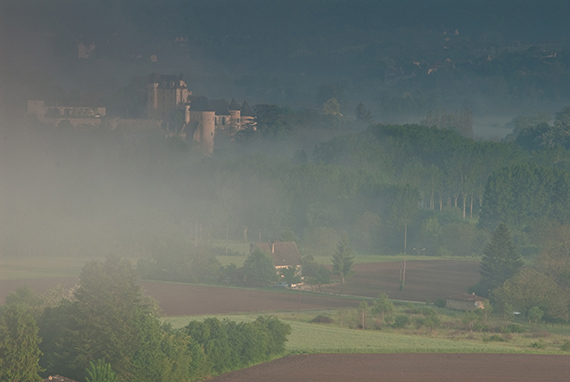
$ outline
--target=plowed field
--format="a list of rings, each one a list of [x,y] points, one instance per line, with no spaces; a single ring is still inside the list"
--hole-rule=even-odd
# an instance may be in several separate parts
[[[433,382],[503,382],[508,381],[527,382],[568,381],[570,368],[570,356],[558,355],[473,354],[316,354],[291,356],[242,370],[229,373],[210,380],[214,382],[287,382],[293,381],[316,382],[377,381]]]
[[[370,263],[354,264],[356,274],[348,280],[342,289],[342,293],[370,297],[375,297],[381,292],[388,294],[390,298],[395,299],[414,301],[432,301],[436,298],[446,298],[451,294],[467,292],[468,288],[479,280],[480,263],[475,261],[443,260],[421,261],[408,262],[406,266],[406,282],[404,291],[399,290],[400,271],[403,267],[403,262]],[[334,293],[340,292],[341,288],[340,284],[323,287],[323,291]]]
[[[142,285],[146,293],[156,299],[165,314],[170,316],[187,315],[220,314],[263,311],[294,311],[298,309],[330,309],[342,307],[355,307],[359,301],[338,298],[333,295],[340,292],[357,296],[375,297],[381,292],[387,293],[390,298],[403,300],[418,301],[433,300],[438,297],[444,298],[452,294],[465,291],[479,279],[479,266],[477,262],[450,260],[408,262],[406,274],[406,286],[404,291],[399,291],[399,276],[402,262],[355,264],[356,274],[344,286],[338,285],[323,287],[323,294],[301,294],[300,301],[296,293],[276,289],[274,292],[255,290],[143,281]],[[77,283],[79,279],[72,277],[60,278],[31,279],[21,280],[0,280],[0,303],[4,302],[6,295],[20,286],[29,285],[38,293],[44,292],[48,287],[59,284],[70,287]]]

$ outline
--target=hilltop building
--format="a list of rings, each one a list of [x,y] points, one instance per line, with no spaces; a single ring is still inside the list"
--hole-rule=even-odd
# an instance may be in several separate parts
[[[147,114],[149,119],[167,120],[177,111],[182,112],[184,116],[184,126],[180,134],[185,137],[190,137],[204,154],[209,156],[213,154],[215,134],[225,134],[231,138],[239,131],[250,127],[255,129],[254,115],[246,100],[241,105],[234,99],[229,103],[224,99],[209,99],[204,96],[198,96],[192,94],[182,76],[168,75],[161,75],[154,73],[149,78],[147,85]]]
[[[214,142],[216,134],[221,134],[233,139],[236,133],[247,128],[255,129],[255,120],[253,112],[246,101],[240,104],[234,98],[229,103],[224,99],[210,99],[206,97],[192,94],[181,75],[161,75],[153,72],[148,78],[146,85],[147,98],[146,103],[146,119],[133,119],[105,118],[106,122],[113,128],[124,127],[131,129],[146,129],[151,128],[164,129],[168,135],[178,135],[184,139],[191,138],[197,148],[206,155],[212,156],[214,148]],[[42,123],[57,125],[66,119],[75,128],[82,126],[98,126],[106,115],[106,108],[98,103],[93,101],[74,104],[55,103],[51,104],[43,100],[27,100],[27,114],[34,117]],[[174,115],[179,112],[179,116]]]
[[[70,122],[72,126],[76,127],[80,125],[98,126],[101,122],[101,118],[106,117],[106,108],[97,102],[85,103],[81,102],[72,104],[49,103],[43,100],[27,100],[27,114],[36,118],[39,122],[57,125],[62,121],[66,120]]]

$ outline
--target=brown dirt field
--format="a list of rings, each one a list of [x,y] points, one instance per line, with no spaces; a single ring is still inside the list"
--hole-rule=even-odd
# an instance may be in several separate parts
[[[347,294],[371,297],[375,297],[381,292],[386,293],[392,299],[415,301],[432,301],[436,298],[446,298],[451,294],[467,292],[468,288],[479,280],[480,263],[476,261],[442,260],[419,261],[408,262],[406,268],[406,283],[404,292],[399,290],[400,268],[401,270],[403,262],[369,263],[355,264],[353,269],[357,272],[353,277],[347,280],[342,293]],[[340,284],[328,287],[323,287],[323,292],[340,293]]]
[[[502,382],[506,381],[529,382],[541,382],[568,381],[570,368],[570,357],[563,355],[524,355],[502,354],[316,354],[290,356],[242,370],[228,373],[209,381],[214,382],[288,382],[292,381],[315,382],[378,381],[431,382]]]
[[[360,301],[343,299],[332,296],[300,294],[300,301],[297,293],[289,291],[279,290],[272,292],[243,289],[168,283],[144,281],[141,284],[146,294],[156,299],[164,314],[169,316],[218,314],[224,314],[263,311],[297,311],[299,300],[301,310],[314,309],[331,309],[345,307],[356,307]],[[42,293],[53,285],[61,284],[67,287],[72,287],[79,281],[76,277],[64,278],[31,279],[19,280],[0,280],[0,303],[4,303],[6,296],[11,292],[24,285],[28,285],[37,293]]]
[[[146,293],[157,300],[164,314],[170,316],[218,314],[264,311],[295,311],[298,307],[298,293],[282,291],[270,292],[253,290],[179,284],[172,284],[146,281],[142,283]],[[310,295],[303,293],[300,297],[300,309],[304,310],[311,309],[331,309],[345,307],[356,307],[360,301],[343,299],[332,296],[322,295]]]
[[[444,298],[453,293],[464,292],[479,279],[479,262],[449,260],[408,262],[406,274],[406,287],[404,291],[399,291],[399,273],[402,262],[356,264],[354,268],[357,273],[346,283],[341,293],[360,296],[375,297],[381,292],[387,293],[391,299],[418,301],[432,301],[438,297]],[[188,315],[222,314],[263,311],[295,311],[298,307],[298,297],[296,293],[286,293],[277,289],[273,292],[241,289],[143,281],[142,285],[146,293],[157,300],[164,314],[171,316]],[[61,278],[32,279],[18,280],[0,280],[0,303],[4,302],[7,294],[24,285],[29,285],[37,293],[41,293],[53,285],[61,284],[69,288],[77,283],[78,279],[74,277]],[[331,295],[301,294],[300,308],[304,310],[313,309],[330,309],[356,306],[359,301],[343,299]],[[323,288],[323,292],[332,293],[341,292],[340,284]]]

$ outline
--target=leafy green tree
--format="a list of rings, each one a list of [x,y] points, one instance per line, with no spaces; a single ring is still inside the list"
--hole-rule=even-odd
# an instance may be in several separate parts
[[[341,277],[343,285],[345,283],[345,279],[352,277],[355,273],[353,270],[354,261],[355,257],[353,250],[348,246],[348,239],[344,238],[338,243],[336,252],[332,255],[333,273]]]
[[[545,314],[545,319],[550,320],[562,320],[567,321],[569,317],[569,310],[570,298],[565,288],[559,287],[552,278],[531,268],[522,268],[518,274],[508,280],[501,286],[493,291],[493,296],[499,305],[508,305],[524,314],[528,314],[529,310],[536,306],[540,308]]]
[[[538,306],[534,306],[528,311],[527,316],[529,320],[529,322],[533,322],[537,325],[541,320],[544,315],[544,313]]]
[[[11,303],[5,306],[0,316],[0,380],[13,382],[22,381],[40,381],[41,379],[38,374],[42,370],[39,365],[39,361],[41,354],[39,347],[41,340],[38,335],[38,328],[34,319],[27,306],[20,304]]]
[[[481,280],[472,288],[476,293],[485,297],[489,296],[490,291],[502,285],[505,281],[514,276],[523,264],[522,258],[515,246],[511,237],[508,227],[504,223],[500,223],[492,235],[491,242],[485,247],[481,261]]]
[[[108,256],[104,263],[97,261],[87,263],[80,273],[80,285],[75,294],[76,299],[71,308],[72,323],[68,330],[73,351],[70,362],[71,367],[76,370],[76,374],[81,374],[93,359],[104,359],[111,364],[121,381],[147,377],[137,374],[147,370],[136,367],[136,359],[141,352],[152,353],[154,358],[157,349],[148,348],[160,346],[160,341],[144,340],[151,334],[146,331],[155,331],[160,326],[156,316],[157,310],[152,302],[144,296],[135,271],[129,261],[113,256]],[[160,362],[147,358],[139,362],[155,365]]]
[[[475,323],[480,320],[480,315],[475,311],[466,311],[462,319],[463,324],[468,328],[470,332],[472,332],[474,327]]]
[[[331,271],[327,267],[322,264],[319,264],[313,261],[303,261],[302,273],[304,278],[304,282],[312,287],[315,285],[318,287],[319,292],[321,292],[321,286],[326,284],[330,284],[331,275]]]
[[[245,280],[246,284],[258,286],[266,286],[276,281],[278,277],[272,257],[267,253],[262,251],[257,247],[246,259],[243,266],[246,279]]]
[[[86,370],[86,382],[118,382],[118,378],[116,374],[112,369],[110,364],[105,362],[103,359],[98,359],[96,362],[90,361],[89,366]]]
[[[382,321],[384,321],[385,315],[394,312],[395,308],[394,304],[388,299],[388,295],[384,293],[380,293],[374,301],[371,309],[371,313],[375,315],[380,314]]]

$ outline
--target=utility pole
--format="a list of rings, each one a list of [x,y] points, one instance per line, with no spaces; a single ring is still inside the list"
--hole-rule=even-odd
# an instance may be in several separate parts
[[[227,255],[228,251],[228,244],[229,228],[229,223],[227,223],[226,226],[226,241],[225,252]]]

